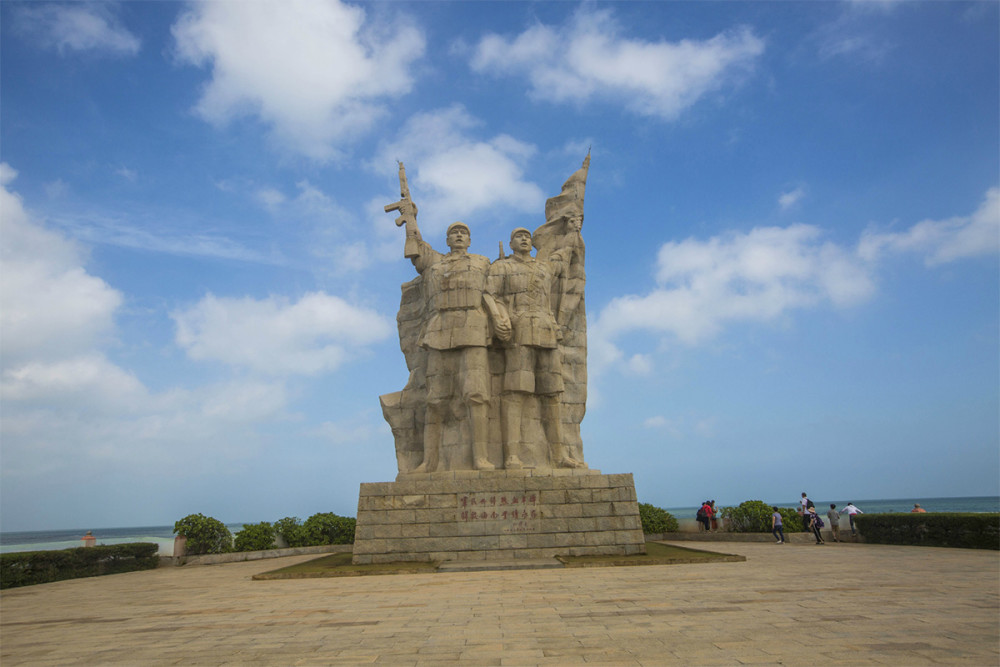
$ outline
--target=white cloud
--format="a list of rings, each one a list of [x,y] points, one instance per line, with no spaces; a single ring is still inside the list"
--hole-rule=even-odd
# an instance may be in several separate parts
[[[650,429],[663,428],[667,426],[668,422],[664,416],[656,416],[645,419],[642,425],[646,428]]]
[[[254,197],[266,208],[272,211],[285,202],[286,198],[284,194],[275,188],[269,187],[264,187],[257,190]]]
[[[5,400],[20,402],[21,406],[40,405],[63,410],[72,410],[74,406],[84,403],[91,409],[103,413],[132,412],[148,396],[145,388],[135,376],[107,360],[103,355],[95,351],[88,351],[80,355],[61,360],[33,360],[5,369],[0,380],[0,392]]]
[[[396,140],[381,146],[372,165],[375,170],[396,175],[395,160],[400,158],[408,167],[407,175],[412,195],[420,210],[421,225],[430,231],[441,232],[451,222],[480,214],[497,214],[503,209],[525,212],[538,212],[544,205],[545,195],[537,185],[524,180],[524,166],[537,150],[534,146],[501,134],[488,139],[476,139],[471,136],[472,130],[480,124],[462,106],[456,105],[448,108],[415,115],[408,121]]]
[[[640,354],[634,354],[626,363],[627,372],[633,375],[638,375],[642,376],[649,375],[653,369],[653,363],[650,355]]]
[[[385,338],[394,330],[387,319],[371,310],[352,305],[340,298],[322,293],[309,293],[294,304],[276,296],[261,300],[249,298],[220,298],[210,294],[189,309],[171,314],[177,326],[176,341],[192,359],[217,361],[267,374],[293,374],[312,375],[333,370],[363,350],[365,346]]]
[[[113,468],[130,480],[150,473],[184,476],[223,471],[258,448],[266,438],[257,432],[257,425],[287,418],[287,392],[283,381],[266,382],[245,378],[197,388],[171,388],[158,393],[151,392],[134,372],[113,362],[102,352],[102,346],[116,335],[115,318],[124,296],[85,269],[85,252],[76,244],[32,218],[17,194],[8,188],[18,173],[6,163],[0,163],[0,279],[0,440],[3,444],[3,485],[6,490],[25,483],[34,492],[104,474]],[[367,323],[362,312],[357,329],[365,332]],[[103,490],[104,497],[114,496],[114,491]]]
[[[965,258],[997,253],[1000,249],[1000,188],[994,187],[987,191],[983,201],[973,215],[955,217],[942,221],[926,220],[918,223],[904,232],[888,233],[866,230],[859,243],[859,255],[871,261],[886,252],[902,253],[907,252],[922,254],[928,267]]]
[[[794,189],[783,193],[779,196],[778,201],[779,205],[782,210],[788,210],[800,201],[805,196],[805,189],[801,187],[798,187]]]
[[[474,70],[499,75],[525,75],[530,82],[532,98],[554,102],[585,102],[595,98],[622,103],[633,113],[673,120],[707,93],[721,88],[752,67],[764,50],[764,42],[745,27],[721,33],[707,40],[646,41],[624,37],[609,10],[580,9],[566,25],[555,27],[537,24],[513,38],[489,34],[477,44],[471,64]]]
[[[376,118],[384,113],[384,103],[409,92],[414,84],[408,67],[424,53],[425,41],[421,32],[411,25],[377,26],[367,23],[365,10],[333,0],[289,0],[285,2],[199,2],[191,6],[172,28],[179,60],[199,66],[212,65],[212,76],[195,110],[211,123],[224,124],[236,116],[255,115],[272,128],[276,140],[287,149],[322,161],[335,156],[339,145],[368,130]]]
[[[212,228],[217,222],[196,217],[185,221],[186,213],[172,210],[167,212],[145,211],[125,217],[116,213],[74,211],[63,214],[56,214],[49,217],[50,223],[83,242],[141,249],[153,252],[192,256],[208,257],[266,264],[281,264],[286,260],[275,248],[268,248],[266,252],[251,248],[223,233]],[[172,216],[169,224],[164,223],[161,217]],[[179,231],[186,226],[194,230],[190,232]]]
[[[718,334],[726,324],[743,321],[771,321],[792,310],[828,303],[838,306],[848,306],[865,300],[875,290],[870,269],[849,250],[823,240],[819,229],[805,224],[784,228],[771,227],[754,229],[747,233],[731,233],[704,241],[693,239],[663,244],[658,253],[656,287],[645,295],[627,295],[613,299],[600,313],[591,330],[597,364],[621,363],[622,353],[612,341],[625,332],[640,330],[670,334],[686,344],[697,344]]]
[[[88,274],[84,268],[84,254],[76,245],[33,221],[23,206],[20,197],[5,186],[16,177],[16,171],[5,163],[0,167],[3,187],[0,191],[0,225],[3,241],[0,250],[3,278],[0,282],[0,341],[2,345],[4,366],[13,366],[30,359],[66,359],[89,349],[113,333],[113,315],[122,301],[122,295],[99,278]]]
[[[20,7],[14,16],[17,29],[25,34],[38,40],[42,47],[55,49],[61,54],[71,51],[103,52],[118,55],[135,55],[140,51],[141,41],[125,28],[112,11],[113,5],[87,2],[66,4],[42,4]]]
[[[927,266],[1000,252],[1000,188],[991,188],[974,214],[939,221],[925,220],[900,233],[865,231],[854,249],[823,240],[823,233],[816,227],[800,224],[784,228],[772,227],[756,228],[747,233],[733,232],[703,241],[692,238],[662,245],[657,256],[656,287],[644,294],[631,294],[615,298],[603,308],[590,329],[590,351],[597,370],[614,366],[630,373],[645,355],[635,354],[628,358],[615,342],[622,335],[636,330],[669,335],[691,346],[710,339],[727,326],[739,322],[764,322],[777,320],[793,310],[823,306],[847,307],[863,302],[875,292],[874,276],[879,258],[888,253],[915,253],[923,255]]]

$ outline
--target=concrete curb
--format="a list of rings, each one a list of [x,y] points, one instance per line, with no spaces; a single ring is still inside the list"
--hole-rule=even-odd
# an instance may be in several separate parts
[[[769,533],[740,533],[719,531],[715,532],[685,532],[684,531],[656,534],[645,534],[646,541],[671,541],[678,542],[682,541],[703,542],[740,542],[775,543],[774,537]],[[793,533],[785,532],[785,543],[802,544],[816,543],[812,533],[801,532]],[[859,535],[852,538],[848,530],[846,536],[842,530],[841,535],[841,542],[848,543],[865,543],[864,539]],[[823,531],[823,538],[829,544],[835,544],[830,531]]]
[[[349,552],[353,551],[353,544],[345,545],[325,545],[291,548],[273,549],[260,551],[240,552],[183,556],[179,557],[160,556],[160,567],[188,565],[209,565],[277,558],[288,556]]]

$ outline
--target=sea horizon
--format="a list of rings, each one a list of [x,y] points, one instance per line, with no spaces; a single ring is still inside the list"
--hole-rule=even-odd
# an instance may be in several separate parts
[[[160,555],[172,555],[174,541],[173,524],[165,525],[72,528],[55,530],[17,531],[0,531],[0,553],[65,549],[82,546],[82,538],[89,530],[99,544],[111,545],[132,542],[150,542],[158,544]],[[886,499],[833,499],[811,498],[818,508],[827,509],[832,502],[840,509],[849,502],[853,502],[863,513],[880,513],[909,512],[917,502],[929,512],[1000,512],[1000,495],[987,496],[941,497],[922,497]],[[680,507],[666,507],[662,508],[680,520],[693,518],[700,504]],[[791,501],[779,502],[764,501],[771,505],[794,508],[798,506],[798,498]],[[259,522],[231,522],[225,524],[234,535],[247,523]],[[720,507],[732,506],[725,503],[716,503]]]

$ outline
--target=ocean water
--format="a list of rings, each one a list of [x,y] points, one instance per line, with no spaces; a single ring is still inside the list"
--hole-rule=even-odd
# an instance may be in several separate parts
[[[158,544],[160,555],[172,555],[174,540],[173,526],[149,526],[118,528],[54,530],[50,531],[0,532],[0,553],[48,550],[56,550],[83,546],[82,538],[89,529],[99,545],[110,545],[135,542],[149,542]],[[244,526],[240,523],[226,525],[234,535]]]

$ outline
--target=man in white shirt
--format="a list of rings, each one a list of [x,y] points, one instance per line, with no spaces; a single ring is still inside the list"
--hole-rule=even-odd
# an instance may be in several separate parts
[[[849,516],[849,520],[852,537],[856,536],[855,521],[855,515],[858,514],[863,513],[860,509],[854,506],[852,502],[848,502],[844,509],[840,512],[847,512]]]

